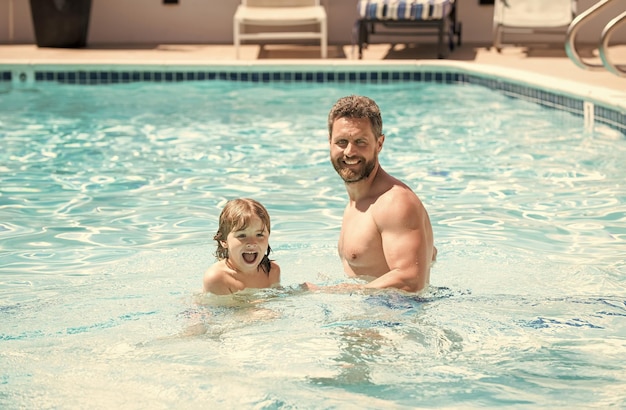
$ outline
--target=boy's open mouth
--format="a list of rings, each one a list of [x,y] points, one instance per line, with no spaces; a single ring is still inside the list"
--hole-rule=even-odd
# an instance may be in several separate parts
[[[255,262],[255,261],[257,258],[258,253],[256,252],[244,252],[242,255],[243,258],[245,262],[250,264]]]

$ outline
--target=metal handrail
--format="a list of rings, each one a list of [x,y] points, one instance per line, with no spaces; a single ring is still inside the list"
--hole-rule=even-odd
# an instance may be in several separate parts
[[[626,11],[617,17],[611,20],[605,27],[602,33],[601,38],[601,44],[599,50],[599,54],[604,66],[609,71],[618,76],[626,77],[626,66],[619,66],[610,61],[607,54],[606,50],[608,46],[610,37],[612,33],[621,21],[626,21]]]
[[[582,13],[574,19],[568,28],[566,36],[565,49],[568,56],[578,67],[593,71],[602,70],[606,68],[603,64],[594,64],[584,61],[580,56],[576,48],[575,42],[578,31],[582,25],[583,22],[590,18],[594,17],[598,12],[613,0],[602,0]]]

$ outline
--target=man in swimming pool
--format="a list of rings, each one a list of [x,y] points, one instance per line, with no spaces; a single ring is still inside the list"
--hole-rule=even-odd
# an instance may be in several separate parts
[[[338,245],[338,250],[346,273],[351,277],[366,276],[374,278],[364,287],[369,288],[397,288],[411,293],[425,289],[429,283],[430,269],[436,258],[437,250],[433,244],[433,232],[428,214],[420,199],[407,185],[390,175],[381,168],[378,158],[385,139],[382,129],[382,116],[376,103],[368,97],[352,95],[339,99],[331,109],[328,118],[330,157],[334,168],[344,181],[349,198],[344,214]]]

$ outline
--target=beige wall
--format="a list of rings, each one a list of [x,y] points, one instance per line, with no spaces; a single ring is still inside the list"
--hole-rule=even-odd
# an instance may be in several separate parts
[[[88,45],[160,43],[183,43],[226,44],[232,42],[232,18],[239,0],[179,0],[179,5],[163,5],[161,0],[93,0],[88,40]],[[25,44],[34,43],[34,34],[30,12],[29,0],[0,0],[0,44]],[[459,20],[463,25],[463,43],[491,44],[493,6],[480,6],[478,0],[457,0]],[[352,40],[352,31],[356,16],[356,0],[322,0],[327,10],[329,21],[329,43],[334,44],[350,44]],[[579,39],[580,43],[598,43],[602,28],[609,20],[624,10],[622,0],[616,1],[589,24],[580,30]],[[612,43],[626,43],[626,22],[613,34]],[[579,13],[594,4],[597,0],[579,0]],[[421,41],[431,41],[427,36]]]

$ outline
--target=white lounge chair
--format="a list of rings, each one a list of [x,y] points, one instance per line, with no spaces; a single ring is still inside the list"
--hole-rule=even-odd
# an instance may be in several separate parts
[[[295,39],[319,39],[322,59],[327,57],[327,19],[324,7],[320,4],[320,0],[242,0],[234,16],[234,44],[237,58],[239,58],[239,48],[242,40],[272,40]],[[246,26],[262,26],[275,28],[279,27],[292,29],[293,27],[304,26],[314,27],[315,25],[319,27],[319,31],[280,31],[276,30],[245,33]]]
[[[532,34],[565,34],[568,27],[576,15],[577,0],[495,0],[494,9],[494,25],[493,46],[500,52],[504,43],[503,38],[504,33]]]

